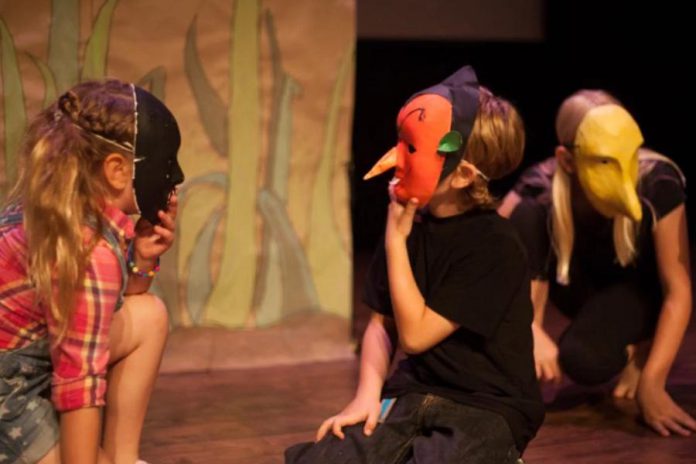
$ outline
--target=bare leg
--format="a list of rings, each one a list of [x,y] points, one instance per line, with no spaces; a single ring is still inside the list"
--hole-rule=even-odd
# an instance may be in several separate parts
[[[49,451],[37,464],[61,464],[60,453],[60,449],[59,445],[57,445]],[[103,450],[100,450],[98,460],[98,464],[112,464],[112,462],[106,455]]]
[[[126,297],[124,305],[114,316],[110,334],[111,367],[108,378],[108,387],[106,401],[103,448],[114,464],[133,464],[138,460],[139,444],[144,420],[150,396],[158,371],[168,332],[167,312],[163,303],[151,293]]]
[[[37,464],[61,464],[60,455],[60,450],[59,445],[55,445],[44,457],[39,460]]]

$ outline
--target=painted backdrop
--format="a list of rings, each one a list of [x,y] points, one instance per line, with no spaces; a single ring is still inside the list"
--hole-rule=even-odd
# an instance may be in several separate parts
[[[111,76],[138,83],[162,98],[175,114],[182,129],[181,163],[187,178],[179,193],[181,204],[176,245],[165,257],[154,288],[167,302],[173,326],[222,326],[230,328],[260,328],[281,324],[293,315],[324,313],[348,320],[352,309],[348,173],[352,104],[355,31],[354,0],[34,0],[27,2],[0,0],[0,76],[2,88],[0,111],[0,195],[4,195],[17,174],[16,148],[29,118],[72,85],[82,80]]]

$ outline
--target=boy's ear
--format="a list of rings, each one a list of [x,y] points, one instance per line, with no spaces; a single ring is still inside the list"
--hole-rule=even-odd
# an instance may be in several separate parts
[[[462,160],[457,167],[453,173],[451,181],[451,186],[456,189],[461,189],[469,187],[474,181],[476,176],[476,170],[469,162]]]
[[[130,159],[119,153],[113,152],[115,153],[108,154],[103,163],[103,173],[109,187],[117,191],[125,190],[132,180],[132,163]]]
[[[575,171],[574,167],[573,154],[566,147],[562,145],[558,145],[555,150],[555,157],[557,162],[566,173],[571,174]]]

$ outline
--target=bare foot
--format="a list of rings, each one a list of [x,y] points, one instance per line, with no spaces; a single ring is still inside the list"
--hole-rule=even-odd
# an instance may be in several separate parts
[[[618,381],[613,391],[614,398],[621,398],[634,399],[635,397],[643,367],[647,358],[650,346],[649,342],[644,342],[636,345],[628,345],[626,348],[628,356],[628,361],[625,367],[621,373]]]

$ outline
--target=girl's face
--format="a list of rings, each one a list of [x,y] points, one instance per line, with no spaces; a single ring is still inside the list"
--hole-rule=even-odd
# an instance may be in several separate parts
[[[124,213],[129,214],[138,214],[138,205],[135,200],[135,192],[133,189],[133,182],[132,179],[129,185],[124,194],[124,204],[122,209]]]
[[[123,194],[124,202],[124,206],[123,211],[127,214],[131,215],[138,214],[139,210],[136,199],[135,194],[135,190],[133,184],[133,180],[132,175]]]
[[[112,153],[105,158],[103,168],[107,186],[108,194],[107,202],[118,208],[126,214],[138,214],[139,210],[135,194],[135,190],[133,184],[133,162],[132,158],[118,153]]]

